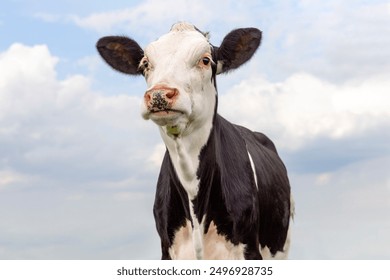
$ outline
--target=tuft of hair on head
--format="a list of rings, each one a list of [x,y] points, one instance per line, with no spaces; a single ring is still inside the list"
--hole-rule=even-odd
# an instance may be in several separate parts
[[[196,31],[197,30],[195,26],[187,22],[178,22],[173,25],[172,26],[170,30],[172,32],[192,31]]]
[[[194,25],[190,23],[186,22],[178,22],[174,24],[173,24],[170,30],[172,32],[192,31],[197,31],[200,33],[208,40],[210,39],[210,33],[208,32],[204,32],[199,29]]]

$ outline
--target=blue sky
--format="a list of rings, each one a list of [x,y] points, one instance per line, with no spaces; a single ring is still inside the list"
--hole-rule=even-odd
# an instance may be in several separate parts
[[[234,28],[254,26],[264,31],[262,44],[252,61],[233,73],[218,77],[219,112],[231,121],[265,133],[273,139],[288,169],[297,210],[294,226],[290,259],[389,259],[390,235],[390,147],[390,7],[387,1],[212,1],[64,1],[3,1],[0,13],[0,259],[158,259],[160,255],[159,242],[152,214],[154,191],[164,147],[154,123],[143,121],[140,115],[140,104],[145,88],[144,79],[125,76],[113,71],[100,60],[94,46],[98,38],[107,35],[129,35],[143,46],[167,32],[174,22],[186,20],[211,33],[211,42],[217,46],[226,34]]]

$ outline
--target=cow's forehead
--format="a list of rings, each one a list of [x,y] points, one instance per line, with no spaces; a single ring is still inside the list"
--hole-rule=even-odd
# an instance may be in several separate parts
[[[150,43],[145,49],[146,55],[153,55],[153,53],[157,53],[161,55],[176,55],[180,53],[186,55],[190,56],[202,54],[209,51],[211,47],[208,40],[208,36],[199,31],[194,25],[180,23],[173,26],[170,32],[162,36],[155,41]]]

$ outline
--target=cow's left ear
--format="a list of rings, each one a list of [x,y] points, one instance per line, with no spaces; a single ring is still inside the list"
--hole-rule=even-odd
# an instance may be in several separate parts
[[[220,47],[215,49],[215,53],[217,60],[217,74],[223,73],[235,69],[239,67],[250,59],[258,48],[260,44],[262,35],[261,31],[255,28],[242,28],[231,31],[228,35],[226,35]]]

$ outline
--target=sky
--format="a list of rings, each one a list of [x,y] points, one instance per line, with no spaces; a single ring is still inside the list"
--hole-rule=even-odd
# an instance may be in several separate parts
[[[219,113],[232,122],[266,134],[273,140],[288,170],[296,208],[292,231],[291,259],[390,259],[390,3],[386,1],[291,0],[287,1],[250,0],[246,1],[178,1],[174,0],[118,1],[92,1],[4,0],[0,12],[0,259],[160,259],[160,245],[152,213],[156,181],[165,148],[155,123],[143,120],[140,114],[141,102],[146,86],[142,77],[131,77],[113,71],[101,60],[95,48],[96,40],[105,35],[126,35],[136,40],[143,47],[167,32],[175,21],[188,21],[211,34],[211,42],[217,46],[230,30],[241,27],[256,27],[263,31],[262,45],[250,62],[232,73],[218,76]]]

